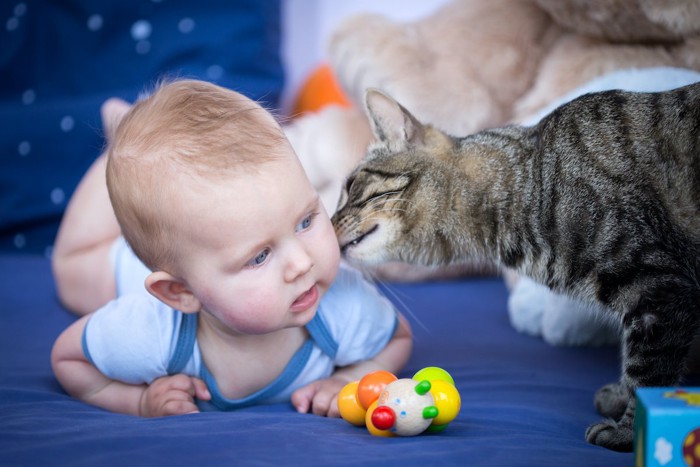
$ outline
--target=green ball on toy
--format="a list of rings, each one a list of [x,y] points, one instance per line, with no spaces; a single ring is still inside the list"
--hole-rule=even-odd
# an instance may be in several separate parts
[[[453,386],[455,385],[454,380],[450,374],[445,370],[441,368],[433,366],[429,366],[422,369],[415,373],[412,379],[420,381],[424,380],[433,381],[438,380],[447,382]]]

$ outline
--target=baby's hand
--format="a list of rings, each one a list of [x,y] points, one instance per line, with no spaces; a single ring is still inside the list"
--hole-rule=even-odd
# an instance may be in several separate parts
[[[155,417],[199,412],[194,399],[209,400],[211,396],[205,383],[201,379],[181,374],[166,376],[156,379],[149,385],[141,396],[140,409],[140,415],[146,417]]]
[[[310,409],[314,415],[333,417],[340,417],[337,401],[337,395],[347,382],[338,378],[330,378],[316,381],[306,386],[299,389],[292,394],[291,401],[296,410],[301,413],[307,413]]]

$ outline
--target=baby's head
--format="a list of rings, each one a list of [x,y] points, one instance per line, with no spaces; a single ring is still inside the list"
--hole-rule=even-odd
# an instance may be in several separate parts
[[[269,112],[250,99],[233,91],[205,82],[193,80],[181,80],[160,85],[153,93],[133,106],[119,126],[109,149],[107,180],[111,201],[125,237],[137,255],[152,269],[161,269],[172,264],[181,223],[187,222],[183,204],[201,197],[202,186],[228,183],[236,176],[255,174],[265,163],[290,156],[288,144],[281,129]]]
[[[207,311],[203,316],[213,316],[212,324],[238,333],[257,334],[304,325],[313,317],[321,298],[333,282],[339,266],[339,247],[329,218],[292,148],[273,117],[254,102],[232,91],[198,81],[178,81],[160,87],[148,98],[134,106],[117,129],[108,157],[107,180],[112,203],[125,238],[142,261],[154,271],[146,280],[146,288],[163,302],[183,312]]]

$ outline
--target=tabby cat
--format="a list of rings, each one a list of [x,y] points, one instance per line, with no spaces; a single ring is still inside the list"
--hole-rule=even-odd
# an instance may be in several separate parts
[[[622,322],[622,378],[596,391],[596,408],[606,419],[589,427],[585,435],[588,442],[618,451],[632,451],[635,404],[634,391],[639,386],[673,386],[680,382],[691,343],[700,329],[700,83],[661,93],[634,93],[613,91],[585,95],[558,108],[533,127],[510,126],[482,131],[466,137],[453,137],[418,121],[396,101],[374,89],[367,92],[366,104],[377,142],[369,147],[366,157],[348,178],[333,221],[343,255],[352,262],[370,264],[396,260],[417,264],[442,265],[480,257],[515,269],[558,292],[603,305]]]

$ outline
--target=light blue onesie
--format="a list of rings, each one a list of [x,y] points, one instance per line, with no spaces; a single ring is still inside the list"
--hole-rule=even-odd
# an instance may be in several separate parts
[[[150,383],[156,378],[170,374],[182,373],[202,378],[207,384],[212,396],[210,404],[199,403],[201,409],[230,410],[265,403],[288,401],[295,390],[319,379],[329,377],[337,366],[344,366],[374,357],[391,339],[398,323],[396,311],[390,301],[385,297],[357,271],[345,265],[341,266],[335,281],[322,299],[315,317],[306,327],[311,337],[294,355],[281,375],[266,387],[243,399],[233,400],[224,398],[202,359],[196,337],[198,314],[186,314],[170,308],[150,295],[143,286],[144,280],[149,272],[121,239],[112,251],[119,297],[100,309],[90,318],[83,335],[83,350],[86,357],[104,374],[110,378],[132,384]]]

